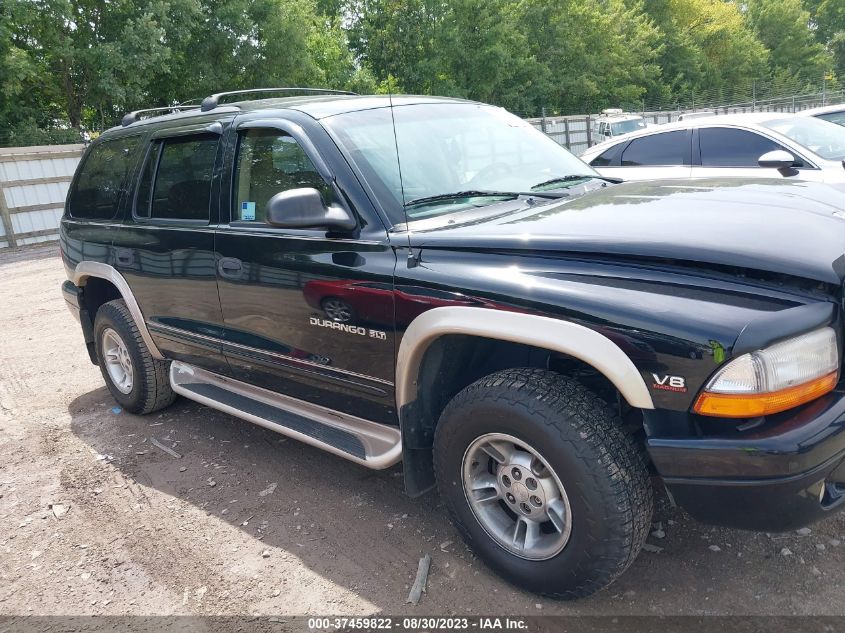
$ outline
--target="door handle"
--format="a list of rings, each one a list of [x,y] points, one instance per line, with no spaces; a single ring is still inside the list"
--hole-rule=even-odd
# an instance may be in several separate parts
[[[239,278],[241,274],[243,267],[241,260],[234,258],[221,258],[218,263],[218,270],[222,276],[233,278]]]
[[[126,248],[118,248],[116,252],[116,257],[118,264],[127,265],[131,265],[133,262],[133,250]]]

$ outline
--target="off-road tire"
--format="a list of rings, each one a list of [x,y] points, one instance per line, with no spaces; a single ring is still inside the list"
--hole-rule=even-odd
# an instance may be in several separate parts
[[[138,414],[147,414],[170,405],[176,396],[169,383],[169,361],[158,360],[152,356],[139,331],[124,301],[120,299],[105,303],[99,309],[95,317],[94,332],[97,355],[102,375],[114,399],[128,412]],[[133,374],[132,390],[128,393],[122,393],[114,384],[107,369],[103,349],[103,334],[106,328],[111,328],[119,335],[127,349],[132,364]]]
[[[574,380],[547,370],[523,368],[500,371],[480,379],[456,395],[443,411],[436,429],[434,444],[434,465],[439,491],[462,537],[490,567],[517,586],[555,599],[574,599],[587,596],[609,585],[634,561],[648,535],[654,502],[643,445],[623,430],[619,417],[604,400]],[[462,460],[467,448],[476,438],[489,433],[503,433],[522,440],[539,452],[557,475],[571,503],[571,535],[563,550],[547,560],[525,560],[503,549],[481,526],[466,498],[462,482]]]

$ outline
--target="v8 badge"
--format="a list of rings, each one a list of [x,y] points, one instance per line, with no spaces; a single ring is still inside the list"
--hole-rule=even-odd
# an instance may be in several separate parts
[[[651,388],[662,390],[683,393],[687,392],[687,388],[685,382],[685,378],[681,376],[669,375],[660,375],[652,373],[654,381]]]

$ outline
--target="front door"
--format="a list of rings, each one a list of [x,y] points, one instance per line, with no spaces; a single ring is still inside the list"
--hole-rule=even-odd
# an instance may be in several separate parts
[[[755,131],[730,127],[709,126],[698,129],[697,134],[698,155],[692,170],[693,177],[720,178],[718,177],[794,179],[823,181],[823,171],[814,168],[794,151]],[[786,175],[777,169],[759,166],[758,161],[763,154],[778,150],[787,151],[796,158],[796,168]]]
[[[373,421],[395,423],[393,384],[394,360],[394,313],[393,276],[396,259],[382,226],[361,222],[369,228],[341,235],[328,235],[324,229],[302,230],[274,228],[265,223],[265,204],[277,193],[296,188],[317,188],[327,204],[349,204],[331,175],[327,178],[328,161],[313,156],[316,151],[299,126],[267,127],[264,121],[262,127],[242,127],[233,133],[232,198],[221,203],[230,210],[230,224],[221,227],[216,236],[217,276],[224,322],[224,350],[235,378],[273,391]],[[323,167],[323,175],[314,166],[316,161]]]

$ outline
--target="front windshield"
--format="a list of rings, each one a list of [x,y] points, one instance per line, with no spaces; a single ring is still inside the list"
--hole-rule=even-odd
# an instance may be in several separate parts
[[[632,119],[615,123],[612,123],[612,130],[613,136],[621,135],[647,128],[644,119]]]
[[[840,160],[845,159],[845,128],[830,122],[811,117],[792,117],[784,119],[779,119],[763,122],[762,125],[776,131],[797,143],[809,149],[824,159],[833,160]]]
[[[388,107],[353,112],[328,117],[322,121],[351,162],[360,170],[394,224],[404,224],[406,210],[409,221],[425,219],[500,202],[508,198],[507,193],[529,192],[535,187],[550,180],[584,174],[587,179],[562,181],[557,185],[545,185],[536,189],[546,191],[555,186],[562,189],[580,184],[596,173],[587,165],[528,123],[500,108],[484,105],[459,103],[395,105],[392,118]],[[402,176],[400,181],[396,149],[398,145]],[[427,200],[438,195],[447,199]],[[394,117],[396,125],[395,140],[393,126]],[[468,195],[453,197],[457,192]]]

